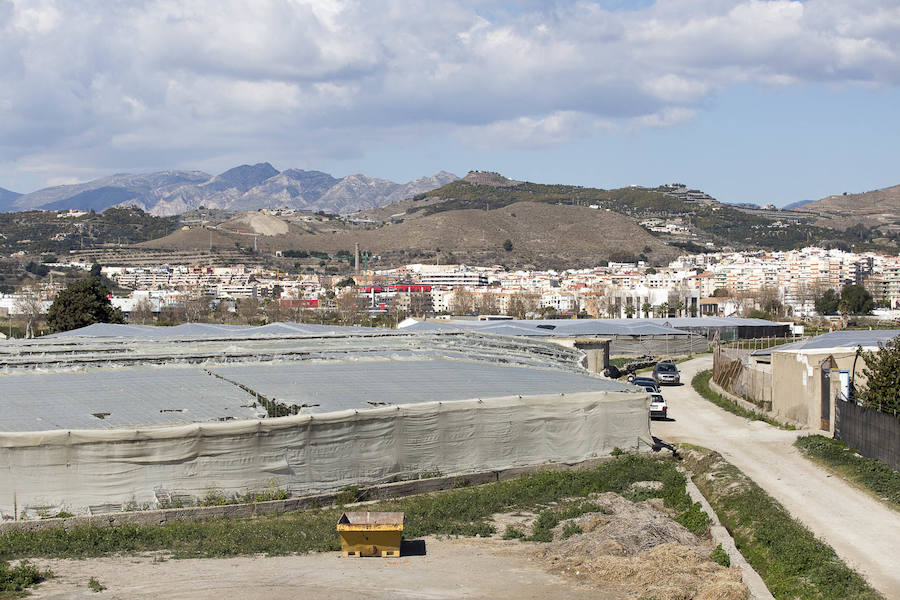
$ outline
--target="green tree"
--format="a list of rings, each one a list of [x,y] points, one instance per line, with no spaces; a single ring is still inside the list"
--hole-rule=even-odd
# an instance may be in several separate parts
[[[850,284],[845,286],[841,292],[840,299],[840,303],[845,308],[847,313],[855,315],[865,315],[870,313],[874,307],[874,301],[872,295],[861,285]]]
[[[648,302],[644,302],[641,306],[641,310],[645,318],[649,316],[653,308],[651,304]]]
[[[828,289],[823,292],[823,294],[814,300],[814,307],[817,313],[821,315],[832,314],[837,313],[841,299],[839,294],[832,289]]]
[[[860,395],[860,399],[865,406],[887,412],[900,411],[900,344],[896,338],[886,344],[876,352],[867,352],[862,355],[866,365],[862,372],[866,379],[865,388]]]
[[[109,290],[97,277],[90,277],[73,283],[59,293],[47,312],[47,322],[52,331],[67,331],[100,322],[107,323],[123,323],[121,312],[112,306],[109,297]]]

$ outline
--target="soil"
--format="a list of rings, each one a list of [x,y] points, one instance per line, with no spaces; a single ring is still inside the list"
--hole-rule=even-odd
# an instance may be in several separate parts
[[[447,539],[425,538],[425,556],[405,556],[398,559],[364,558],[341,558],[339,553],[316,553],[297,556],[175,560],[157,556],[118,557],[86,560],[33,560],[42,568],[51,568],[56,576],[36,587],[30,598],[59,600],[72,598],[137,599],[210,599],[272,600],[306,598],[321,600],[379,600],[481,598],[520,600],[554,598],[577,600],[625,600],[627,596],[615,586],[603,587],[588,585],[549,572],[531,556],[534,546],[528,543],[490,539]],[[107,588],[99,597],[86,584],[93,576]]]
[[[896,549],[896,540],[900,540],[900,514],[805,458],[793,444],[797,437],[819,432],[804,430],[792,431],[782,430],[760,421],[750,421],[727,412],[700,397],[689,384],[696,372],[712,368],[712,357],[705,356],[680,364],[684,385],[662,389],[669,407],[670,420],[651,422],[651,434],[668,442],[686,442],[716,450],[729,462],[741,470],[781,504],[818,537],[830,545],[845,562],[864,576],[872,586],[889,598],[896,598],[900,589],[900,563]]]
[[[536,555],[554,572],[597,584],[602,588],[616,587],[632,597],[651,597],[660,600],[715,599],[720,600],[746,600],[750,593],[743,583],[740,569],[723,567],[708,559],[712,546],[710,540],[699,538],[669,517],[658,499],[633,503],[613,493],[606,493],[591,499],[603,508],[603,512],[590,513],[562,522],[554,530],[555,540],[536,551]],[[567,523],[576,523],[583,532],[563,539],[562,535]]]

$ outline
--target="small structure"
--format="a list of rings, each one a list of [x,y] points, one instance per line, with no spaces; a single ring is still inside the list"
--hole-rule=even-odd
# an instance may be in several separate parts
[[[404,512],[345,512],[339,520],[337,526],[340,538],[343,557],[355,556],[359,557],[366,556],[399,557],[403,530]]]

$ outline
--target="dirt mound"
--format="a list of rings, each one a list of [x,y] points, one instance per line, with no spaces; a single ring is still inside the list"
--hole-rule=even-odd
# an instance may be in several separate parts
[[[674,542],[669,542],[633,556],[618,556],[604,555],[583,559],[555,553],[553,547],[546,550],[546,558],[550,560],[553,570],[572,576],[597,582],[618,584],[637,596],[655,598],[659,600],[746,600],[749,596],[749,590],[741,581],[740,569],[729,569],[712,562],[694,550]]]
[[[232,218],[219,226],[223,229],[239,232],[252,233],[269,236],[286,234],[290,231],[288,223],[278,218],[264,213],[256,212],[247,212]]]
[[[634,503],[614,493],[605,493],[590,499],[604,510],[561,522],[554,530],[554,541],[538,552],[537,556],[553,571],[592,581],[619,585],[630,594],[641,597],[652,597],[662,600],[677,600],[694,598],[708,600],[746,600],[750,592],[742,582],[740,569],[727,569],[708,559],[712,544],[697,537],[667,515],[658,499]],[[574,522],[583,532],[561,540],[563,530]]]
[[[574,519],[563,521],[554,530],[554,538],[560,540],[553,543],[558,552],[574,556],[589,556],[606,555],[629,556],[646,551],[663,544],[674,542],[699,552],[708,551],[709,544],[701,540],[681,525],[673,520],[664,512],[661,500],[657,499],[636,503],[630,501],[614,493],[603,493],[590,499],[605,511],[588,513]],[[576,523],[586,535],[577,535],[563,540],[559,539],[567,523]]]

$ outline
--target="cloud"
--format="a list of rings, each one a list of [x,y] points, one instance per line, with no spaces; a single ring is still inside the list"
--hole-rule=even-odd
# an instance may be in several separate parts
[[[198,163],[241,150],[272,150],[309,158],[324,152],[360,152],[360,145],[401,132],[411,136],[450,135],[473,146],[532,148],[564,143],[595,127],[667,127],[691,119],[717,93],[740,82],[782,86],[811,82],[888,87],[900,85],[900,5],[894,0],[660,0],[619,10],[620,1],[501,2],[496,0],[258,0],[251,2],[232,0],[136,0],[122,4],[93,0],[67,4],[50,0],[0,0],[0,167],[54,161],[75,169],[120,169],[171,164],[173,157]]]

